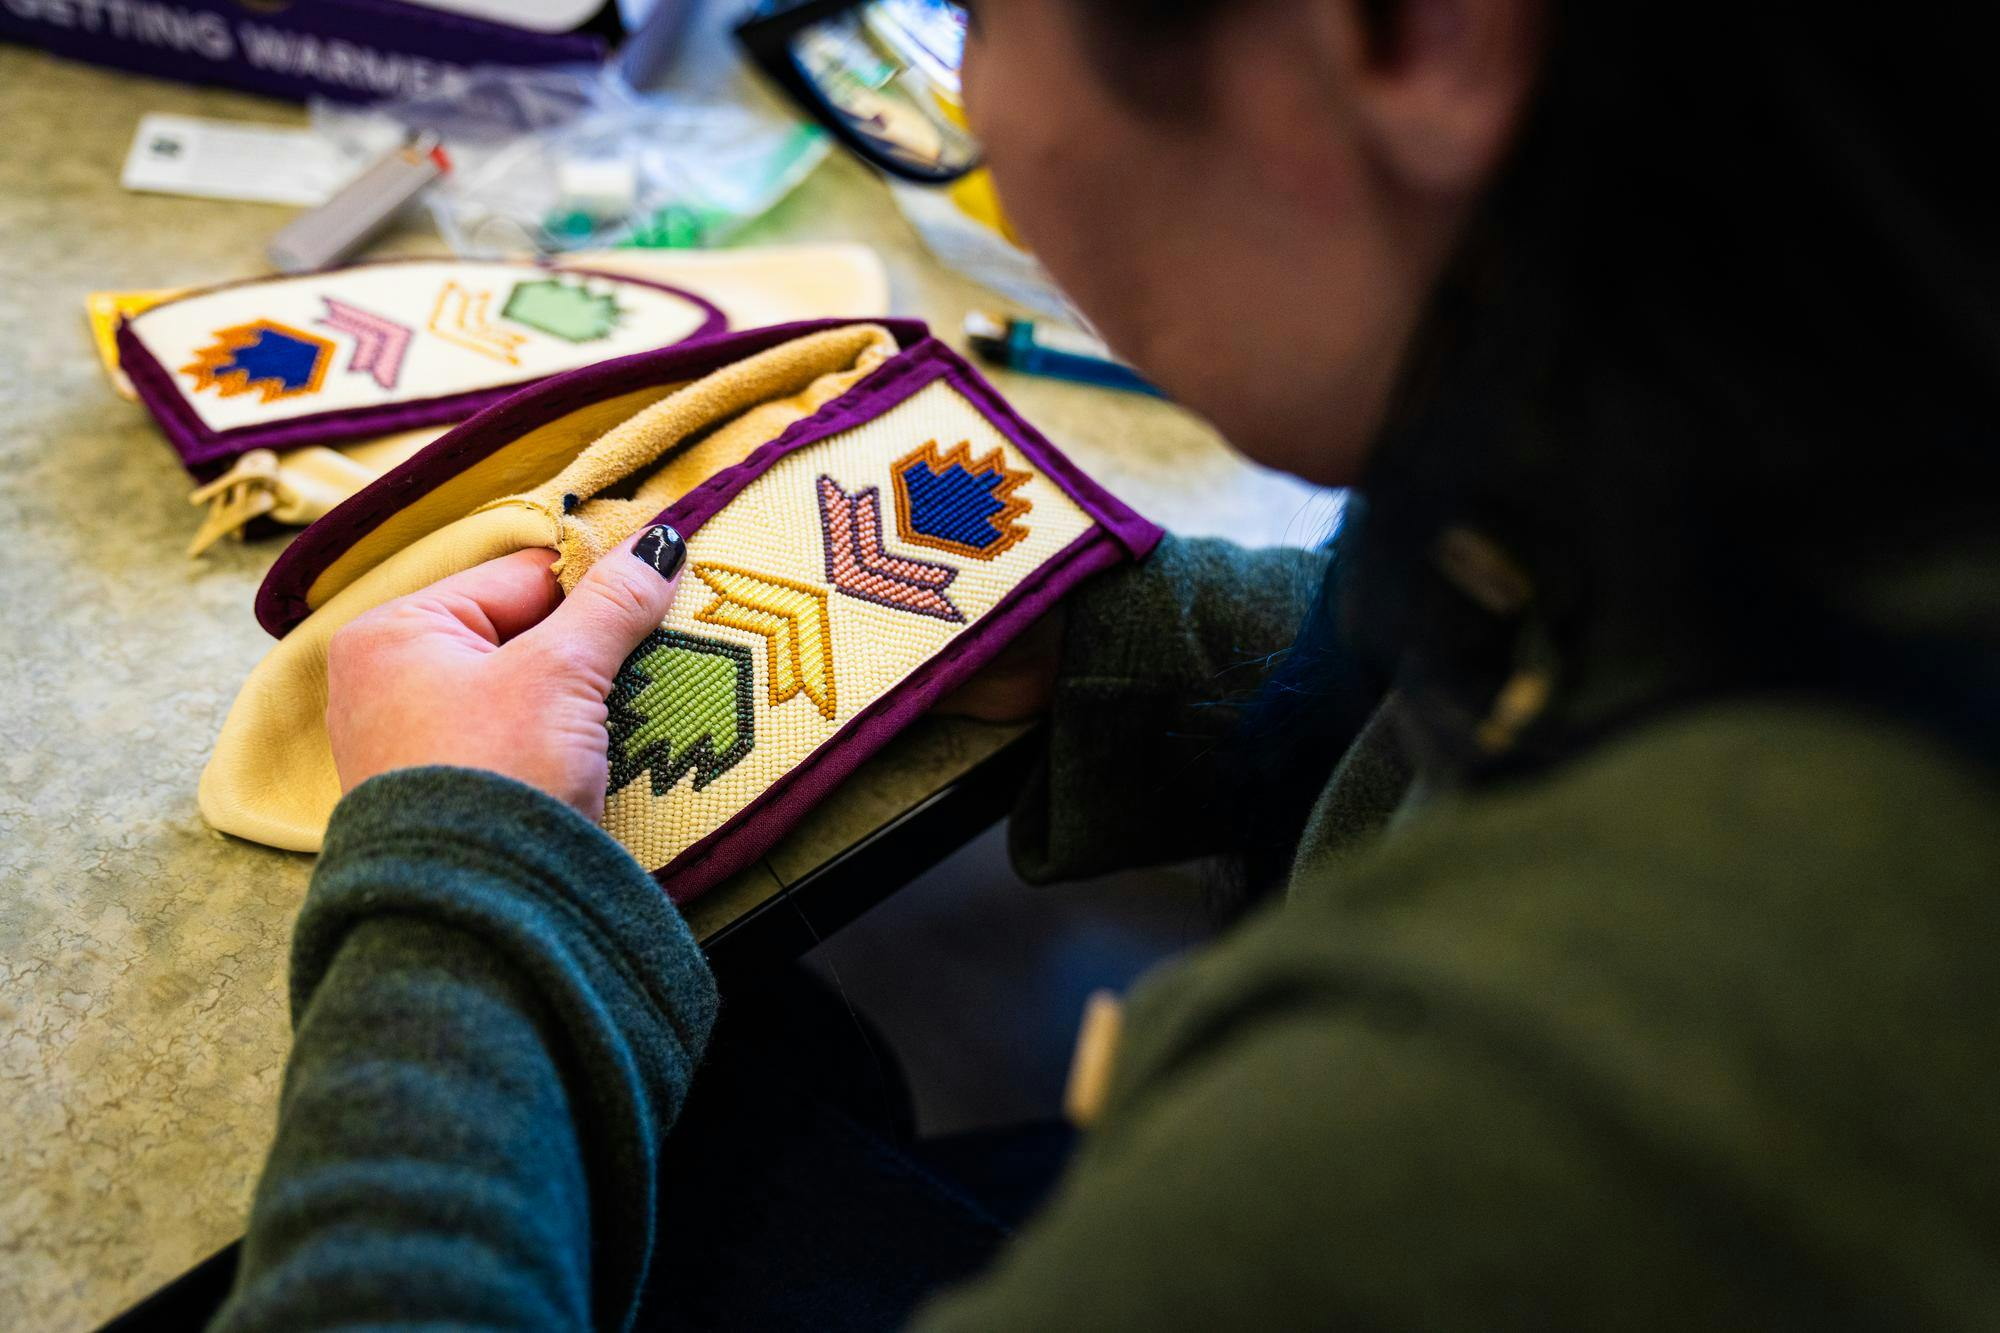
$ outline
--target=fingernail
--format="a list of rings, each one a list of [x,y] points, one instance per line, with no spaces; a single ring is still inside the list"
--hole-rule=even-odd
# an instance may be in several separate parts
[[[671,526],[660,524],[651,527],[642,532],[632,549],[633,555],[654,569],[663,579],[670,580],[679,572],[686,555],[686,545],[679,533]]]

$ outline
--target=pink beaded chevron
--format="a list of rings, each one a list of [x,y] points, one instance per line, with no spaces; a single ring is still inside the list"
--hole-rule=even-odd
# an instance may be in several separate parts
[[[349,373],[370,375],[383,390],[396,388],[407,350],[414,335],[413,328],[330,296],[321,296],[327,312],[317,323],[354,336],[356,344],[348,365]]]
[[[840,593],[887,607],[956,623],[965,623],[965,616],[942,592],[957,576],[958,570],[943,564],[892,556],[883,550],[879,488],[871,487],[850,495],[830,477],[821,474],[818,485],[827,581]]]

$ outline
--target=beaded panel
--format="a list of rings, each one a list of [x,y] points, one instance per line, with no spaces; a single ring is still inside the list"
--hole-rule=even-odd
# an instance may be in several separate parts
[[[1044,476],[955,388],[934,382],[874,420],[797,450],[774,464],[689,537],[688,571],[664,627],[624,666],[613,699],[613,774],[603,825],[650,870],[658,870],[749,806],[776,781],[997,607],[1030,576],[1092,527],[1094,522],[1055,482]]]
[[[339,412],[370,410],[511,386],[686,338],[710,323],[711,310],[674,290],[615,276],[549,270],[531,262],[427,261],[377,262],[299,276],[230,284],[171,299],[132,317],[129,330],[166,373],[172,391],[205,429],[217,432]]]

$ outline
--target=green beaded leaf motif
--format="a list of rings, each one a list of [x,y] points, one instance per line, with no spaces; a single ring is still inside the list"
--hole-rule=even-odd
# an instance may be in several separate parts
[[[609,337],[624,313],[610,294],[589,291],[584,285],[551,278],[517,282],[503,308],[502,317],[575,344]]]
[[[693,788],[699,791],[738,763],[754,747],[753,660],[748,647],[661,629],[648,636],[622,666],[609,697],[610,791],[616,791],[649,770],[654,794],[663,795],[687,772],[694,772]]]

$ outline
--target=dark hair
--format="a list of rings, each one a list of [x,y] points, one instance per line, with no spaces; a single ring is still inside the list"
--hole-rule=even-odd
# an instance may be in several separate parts
[[[2000,762],[2000,220],[1983,180],[1994,137],[1985,51],[1964,13],[1939,5],[1889,21],[1865,7],[1553,3],[1542,83],[1516,147],[1436,296],[1319,606],[1249,725],[1296,742],[1254,774],[1253,870],[1278,867],[1353,724],[1356,704],[1393,678],[1437,725],[1434,740],[1469,782],[1547,764],[1639,719],[1723,693],[1818,693],[1929,726],[1986,763]],[[1470,732],[1530,651],[1541,656],[1554,690],[1503,746],[1476,744]],[[1479,604],[1440,547],[1467,532],[1493,545],[1530,593],[1519,605]],[[1188,35],[1221,4],[1085,0],[1109,27],[1147,25],[1164,9]],[[1380,26],[1396,21],[1392,2],[1369,7]]]

